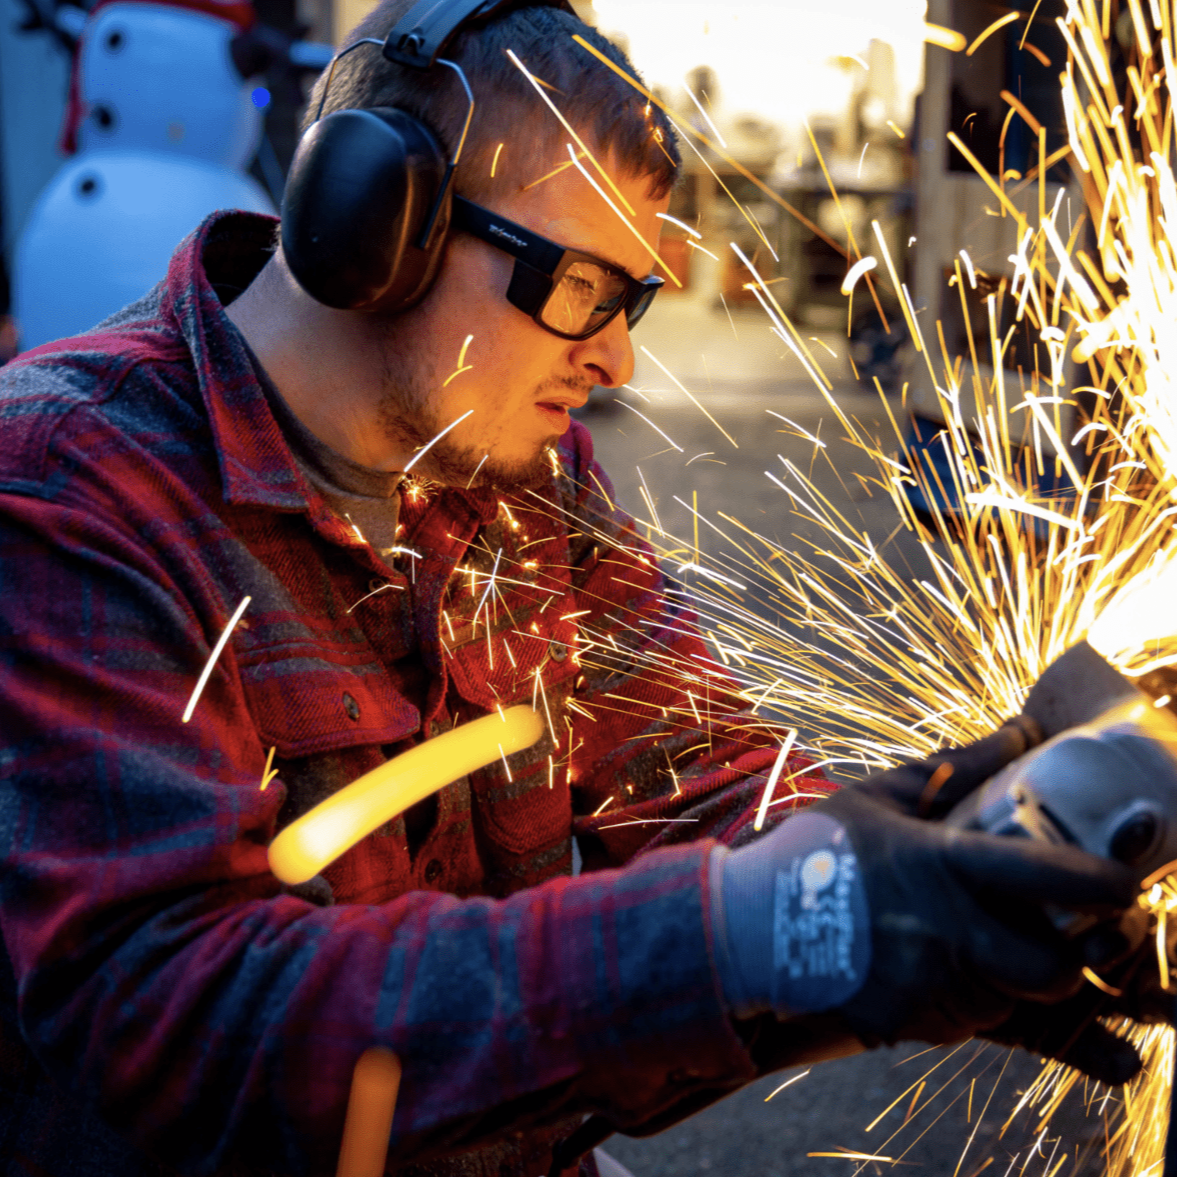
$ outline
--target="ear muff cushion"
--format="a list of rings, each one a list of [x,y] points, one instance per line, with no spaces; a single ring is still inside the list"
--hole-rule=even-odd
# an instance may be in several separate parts
[[[339,309],[395,311],[407,308],[426,293],[440,264],[450,213],[448,198],[440,211],[428,253],[416,247],[421,230],[443,181],[447,162],[439,141],[423,124],[395,107],[337,111],[314,123],[301,140],[290,170],[281,211],[281,237],[284,256],[297,281],[309,295],[325,305]]]

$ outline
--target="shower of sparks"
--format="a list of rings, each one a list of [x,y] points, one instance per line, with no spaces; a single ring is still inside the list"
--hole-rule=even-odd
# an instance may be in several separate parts
[[[507,49],[506,55],[532,86],[537,94],[553,113],[580,150],[580,156],[573,154],[572,163],[579,165],[579,158],[587,157],[596,170],[609,186],[630,216],[635,215],[635,211],[606,170],[599,162],[552,100],[543,91],[540,80],[532,74],[513,50]]]
[[[750,708],[764,707],[797,731],[795,750],[817,764],[860,774],[978,737],[1021,708],[1030,687],[1050,663],[1085,636],[1162,706],[1172,703],[1162,670],[1177,662],[1169,577],[1177,577],[1177,258],[1169,239],[1177,218],[1177,185],[1169,162],[1175,123],[1173,17],[1168,5],[1127,0],[1134,44],[1126,62],[1110,62],[1101,9],[1091,0],[1072,0],[1057,23],[1070,51],[1060,77],[1069,143],[1048,155],[1043,128],[1018,98],[1005,101],[1037,140],[1037,163],[1025,175],[990,176],[956,134],[948,138],[984,179],[1001,214],[1017,228],[1013,272],[986,295],[967,252],[956,260],[950,286],[961,301],[969,364],[948,351],[942,332],[917,313],[877,223],[872,223],[881,271],[889,276],[921,365],[938,393],[944,424],[927,448],[948,460],[936,466],[909,442],[889,400],[880,397],[887,438],[846,415],[808,347],[746,255],[733,244],[772,327],[807,371],[848,441],[875,469],[863,487],[890,500],[925,556],[929,571],[917,577],[888,563],[882,543],[849,520],[803,471],[787,459],[767,475],[806,527],[806,549],[789,548],[726,514],[692,510],[693,524],[716,536],[718,555],[651,528],[649,537],[684,580],[672,589],[694,611],[723,671],[738,681]],[[1171,1029],[1123,1024],[1146,1060],[1141,1076],[1121,1092],[1088,1100],[1104,1118],[1108,1177],[1132,1177],[1160,1171],[1174,1050]],[[1074,1071],[1050,1063],[1013,1109],[1039,1116],[1039,1145],[1020,1160],[1022,1173],[1036,1155],[1050,1174],[1066,1163],[1068,1148],[1045,1135],[1051,1115],[1079,1082]],[[1088,250],[1064,189],[1048,197],[1047,173],[1068,155],[1084,186],[1096,245]],[[1141,895],[1164,951],[1165,929],[1177,910],[1177,881],[1166,876]],[[714,717],[702,709],[708,668],[676,667],[704,687],[668,721],[704,733]],[[925,39],[959,53],[968,43],[960,33],[927,25]],[[1011,353],[1015,332],[1039,358],[1033,368],[1015,368]],[[978,289],[990,331],[980,338],[965,292]],[[1007,12],[972,41],[969,52],[1025,14]],[[908,1090],[908,1121],[929,1104],[920,1080]],[[586,666],[598,655],[590,625],[579,639]],[[892,1150],[887,1141],[877,1153],[814,1153],[866,1162]],[[1033,182],[1040,187],[1036,211],[1013,198]],[[975,1092],[982,1111],[1001,1098],[997,1085]],[[616,634],[598,643],[605,661],[621,651]],[[961,1090],[971,1117],[975,1080]]]
[[[406,464],[403,472],[407,473],[433,446],[459,424],[474,413],[474,409],[469,409],[436,435],[411,458]]]
[[[229,620],[212,650],[206,662],[190,697],[182,717],[183,724],[189,722],[211,674],[216,662],[223,651],[230,637],[251,601],[251,597],[247,595],[243,599]]]
[[[644,354],[662,370],[685,395],[731,444],[735,448],[739,448],[735,440],[719,423],[714,417],[662,362],[655,357],[643,344],[641,349]]]
[[[580,162],[570,142],[566,146],[572,164],[605,202],[629,231],[655,260],[678,287],[682,288],[682,283],[650,243],[645,239],[629,217],[621,210]]]

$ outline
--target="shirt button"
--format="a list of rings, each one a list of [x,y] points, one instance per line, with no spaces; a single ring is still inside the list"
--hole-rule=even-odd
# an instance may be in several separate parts
[[[358,720],[360,715],[360,709],[358,704],[351,694],[345,692],[342,696],[342,701],[345,712],[349,718],[354,721]]]
[[[568,652],[568,646],[563,642],[556,640],[552,640],[549,645],[548,650],[549,656],[554,660],[558,662],[562,662],[567,658]]]
[[[369,590],[374,593],[386,588],[389,587],[389,582],[379,578],[372,578],[368,583]]]
[[[432,859],[427,863],[424,873],[424,878],[427,883],[434,883],[441,877],[443,867],[439,859]]]

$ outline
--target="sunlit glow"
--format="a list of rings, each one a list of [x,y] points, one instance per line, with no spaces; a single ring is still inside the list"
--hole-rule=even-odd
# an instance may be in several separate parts
[[[712,67],[719,81],[718,107],[724,114],[747,112],[782,126],[791,138],[803,121],[816,115],[838,116],[845,108],[856,80],[837,62],[861,54],[873,39],[886,42],[894,49],[894,75],[897,103],[896,121],[905,126],[910,118],[911,102],[921,86],[925,6],[922,0],[828,0],[817,19],[814,7],[799,0],[727,0],[722,5],[709,0],[593,0],[601,32],[623,31],[634,60],[651,86],[666,94],[681,94],[684,107],[691,104],[683,88],[683,77],[702,63]]]
[[[1120,661],[1141,651],[1148,651],[1148,662],[1166,665],[1177,661],[1177,608],[1177,547],[1172,547],[1120,589],[1094,622],[1088,634],[1088,641],[1109,660]]]

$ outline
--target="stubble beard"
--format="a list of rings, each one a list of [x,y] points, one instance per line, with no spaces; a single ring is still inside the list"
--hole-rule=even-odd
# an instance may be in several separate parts
[[[378,410],[379,425],[389,442],[409,452],[415,452],[434,442],[412,471],[444,484],[461,488],[484,487],[505,493],[541,487],[552,478],[556,437],[543,444],[530,459],[503,460],[476,446],[461,445],[449,434],[434,441],[453,421],[441,419],[429,395],[437,383],[428,365],[422,366],[386,342],[384,349],[383,393]],[[576,381],[554,379],[544,382],[543,387],[582,387]]]

